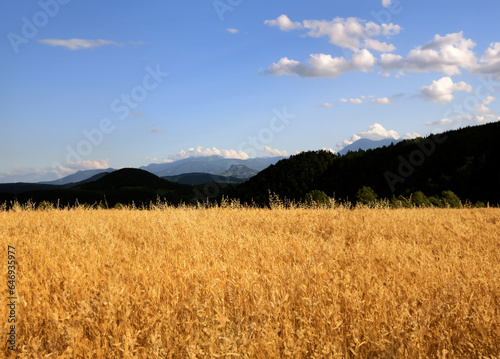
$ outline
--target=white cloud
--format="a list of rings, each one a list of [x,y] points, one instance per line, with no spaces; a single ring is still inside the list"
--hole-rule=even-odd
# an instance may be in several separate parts
[[[382,3],[383,7],[387,7],[386,8],[390,6],[391,4],[391,0],[382,0]]]
[[[356,51],[363,49],[372,49],[376,51],[386,52],[395,51],[394,45],[379,41],[374,39],[374,37],[383,36],[389,36],[397,34],[401,31],[401,27],[392,23],[388,24],[378,24],[353,17],[347,18],[337,17],[330,21],[324,20],[304,20],[302,23],[298,22],[292,22],[286,15],[282,15],[274,20],[267,20],[263,23],[270,26],[279,26],[282,31],[289,31],[299,29],[305,29],[309,30],[306,36],[317,38],[325,36],[328,37],[331,44]]]
[[[481,64],[472,70],[472,73],[490,74],[494,74],[499,81],[500,79],[500,42],[495,43],[491,43],[489,48],[488,48],[480,59]]]
[[[388,44],[385,42],[381,42],[377,40],[373,39],[366,39],[365,42],[365,47],[369,49],[372,49],[379,52],[383,52],[386,53],[394,51],[397,48],[392,44]]]
[[[309,66],[301,63],[295,60],[291,60],[287,58],[283,58],[277,63],[273,63],[269,68],[267,73],[277,76],[286,75],[297,75],[301,77],[320,77],[335,78],[349,71],[358,71],[367,72],[371,71],[376,62],[375,58],[368,50],[364,49],[353,54],[350,60],[347,60],[343,57],[337,57],[333,58],[331,55],[321,54],[312,54],[308,60]]]
[[[344,98],[340,99],[340,102],[344,103],[357,104],[362,104],[363,101],[362,98],[351,98],[349,99]]]
[[[337,152],[331,148],[329,148],[323,147],[322,149],[326,151],[330,152],[334,154]]]
[[[454,123],[454,120],[448,118],[444,118],[440,120],[435,122],[429,122],[431,121],[426,122],[426,125],[431,126],[442,126],[452,124]]]
[[[123,44],[108,40],[99,39],[97,40],[73,39],[64,40],[62,39],[42,39],[37,42],[44,44],[52,46],[57,46],[64,47],[70,50],[75,50],[88,49],[111,45],[118,46],[123,46]]]
[[[321,106],[325,108],[331,108],[335,107],[335,104],[334,103],[330,103],[326,102],[321,105]]]
[[[234,28],[228,28],[227,31],[233,34],[239,33],[239,30]]]
[[[281,151],[277,149],[273,149],[266,145],[262,150],[264,153],[268,153],[272,155],[273,156],[288,156],[288,154],[286,150]]]
[[[53,180],[67,176],[81,170],[102,169],[106,169],[110,167],[109,163],[109,159],[103,159],[99,160],[87,160],[85,161],[68,163],[50,167],[39,168],[17,167],[11,171],[3,173],[0,173],[0,180],[3,182],[15,182],[19,181],[30,182],[48,181]]]
[[[397,131],[391,130],[386,130],[380,123],[376,123],[368,128],[353,135],[349,140],[345,140],[341,142],[336,145],[338,151],[360,139],[364,138],[376,141],[384,139],[393,139],[397,140],[401,138]],[[404,138],[411,138],[420,137],[419,133],[405,133]]]
[[[431,126],[441,126],[457,124],[461,123],[465,123],[468,125],[476,125],[485,124],[491,122],[495,122],[500,120],[500,116],[488,115],[484,115],[470,114],[468,115],[462,115],[456,116],[452,118],[444,118],[438,121],[434,122],[426,122],[426,125]]]
[[[372,70],[377,61],[369,50],[377,51],[386,54],[396,49],[394,45],[374,39],[375,37],[397,35],[401,30],[400,26],[392,23],[388,24],[379,24],[352,17],[348,18],[337,17],[330,21],[322,20],[305,20],[301,23],[292,21],[284,14],[274,20],[266,20],[265,24],[272,26],[279,26],[282,31],[287,31],[299,29],[305,29],[309,30],[305,36],[318,38],[326,36],[331,44],[352,50],[354,52],[350,59],[343,56],[339,57],[333,57],[327,53],[311,54],[307,64],[285,57],[270,66],[267,73],[278,76],[285,75],[297,75],[301,77],[320,77],[333,78],[350,71],[358,71],[367,72]]]
[[[384,71],[401,70],[405,70],[413,72],[426,72],[431,71],[438,72],[442,72],[449,76],[454,75],[461,74],[461,68],[470,69],[477,67],[477,59],[472,49],[477,45],[472,40],[463,38],[463,32],[446,34],[445,36],[435,35],[434,40],[422,46],[417,47],[409,52],[406,59],[399,55],[389,54],[382,54],[378,64]]]
[[[385,97],[383,98],[379,98],[373,99],[372,98],[371,103],[376,104],[381,104],[386,105],[391,104],[391,100],[389,98]]]
[[[401,31],[401,27],[392,23],[379,25],[373,22],[367,22],[364,20],[352,17],[346,19],[338,17],[330,21],[320,20],[303,20],[303,28],[311,30],[306,34],[311,37],[318,38],[324,36],[328,37],[331,44],[357,51],[363,48],[369,48],[378,51],[385,51],[383,52],[393,51],[396,47],[375,40],[372,38],[383,35],[388,36],[397,34]]]
[[[342,150],[345,147],[351,144],[360,139],[361,139],[361,137],[355,134],[348,140],[344,140],[343,142],[337,143],[337,145],[336,146],[338,151]]]
[[[444,118],[438,121],[432,122],[426,122],[426,125],[431,126],[440,126],[451,125],[460,123],[465,122],[469,124],[484,124],[486,123],[500,121],[500,116],[494,111],[486,107],[497,98],[490,96],[483,100],[481,104],[476,105],[475,109],[473,114],[463,115],[458,115],[454,117],[450,118]]]
[[[288,16],[283,14],[276,19],[274,20],[267,20],[263,23],[270,26],[279,26],[280,30],[284,31],[288,31],[302,28],[302,26],[300,22],[292,22],[288,17]]]
[[[491,43],[489,48],[485,51],[484,55],[479,59],[481,60],[479,61],[488,63],[500,61],[500,42],[496,42],[498,43]]]
[[[375,123],[375,124],[371,126],[367,129],[363,131],[357,133],[358,136],[372,140],[379,140],[387,138],[399,139],[400,137],[398,133],[396,131],[392,130],[386,130],[381,124]]]
[[[416,138],[421,137],[421,135],[415,132],[410,132],[412,133],[406,133],[401,137],[404,139],[412,139]]]
[[[190,148],[187,150],[182,150],[176,154],[167,156],[169,157],[163,162],[170,162],[182,159],[193,157],[204,157],[217,155],[225,158],[248,159],[249,155],[242,151],[219,149],[215,147],[211,148],[204,148],[201,146]]]
[[[492,96],[488,96],[481,104],[478,104],[475,110],[475,113],[478,114],[494,114],[494,111],[493,111],[486,106],[488,105],[496,99],[496,98]]]
[[[424,99],[431,101],[437,104],[444,104],[453,101],[453,91],[460,91],[471,92],[473,87],[463,81],[456,83],[449,77],[443,77],[435,82],[434,80],[431,85],[422,87],[419,90]]]
[[[109,159],[102,159],[100,160],[88,160],[79,162],[75,162],[63,165],[56,167],[58,171],[70,172],[71,173],[82,170],[101,169],[106,169],[110,167],[109,163]]]

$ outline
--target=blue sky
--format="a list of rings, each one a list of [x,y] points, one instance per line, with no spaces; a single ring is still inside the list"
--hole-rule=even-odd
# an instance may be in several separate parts
[[[500,87],[500,1],[359,0],[343,1],[264,1],[258,0],[156,1],[41,0],[20,2],[3,2],[0,6],[0,182],[55,179],[82,169],[134,167],[193,156],[216,154],[238,158],[294,154],[299,151],[325,149],[336,151],[358,138],[406,138],[499,120],[500,107],[497,92]]]

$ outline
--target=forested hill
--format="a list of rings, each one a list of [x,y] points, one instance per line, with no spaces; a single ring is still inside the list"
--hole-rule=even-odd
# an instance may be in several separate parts
[[[430,196],[439,195],[442,191],[451,190],[464,201],[500,203],[500,122],[464,128],[413,140],[406,140],[390,146],[371,150],[350,152],[342,156],[323,151],[315,151],[305,152],[280,161],[229,192],[229,197],[236,198],[249,202],[253,200],[261,205],[267,203],[270,191],[284,198],[302,201],[307,193],[313,190],[323,190],[328,196],[346,200],[355,200],[357,191],[364,186],[370,187],[382,198],[391,198],[394,194],[407,196],[419,190]]]

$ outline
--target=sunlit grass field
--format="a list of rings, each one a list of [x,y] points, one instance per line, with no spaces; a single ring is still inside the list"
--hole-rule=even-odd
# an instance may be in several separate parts
[[[156,210],[30,210],[0,211],[1,276],[7,278],[7,245],[15,246],[17,261],[17,341],[15,354],[7,349],[7,279],[2,281],[0,310],[2,341],[1,356],[24,358],[262,358],[459,358],[500,357],[500,209],[494,209],[282,209],[228,208],[201,209],[164,207]]]

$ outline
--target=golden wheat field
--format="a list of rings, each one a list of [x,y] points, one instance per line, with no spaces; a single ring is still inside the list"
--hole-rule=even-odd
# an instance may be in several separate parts
[[[409,358],[500,358],[500,209],[303,209],[210,208],[200,209],[164,207],[156,210],[21,210],[0,212],[1,278],[7,278],[7,245],[16,247],[16,352],[8,350],[7,335],[9,331],[6,282],[1,289],[2,356],[23,358]]]

